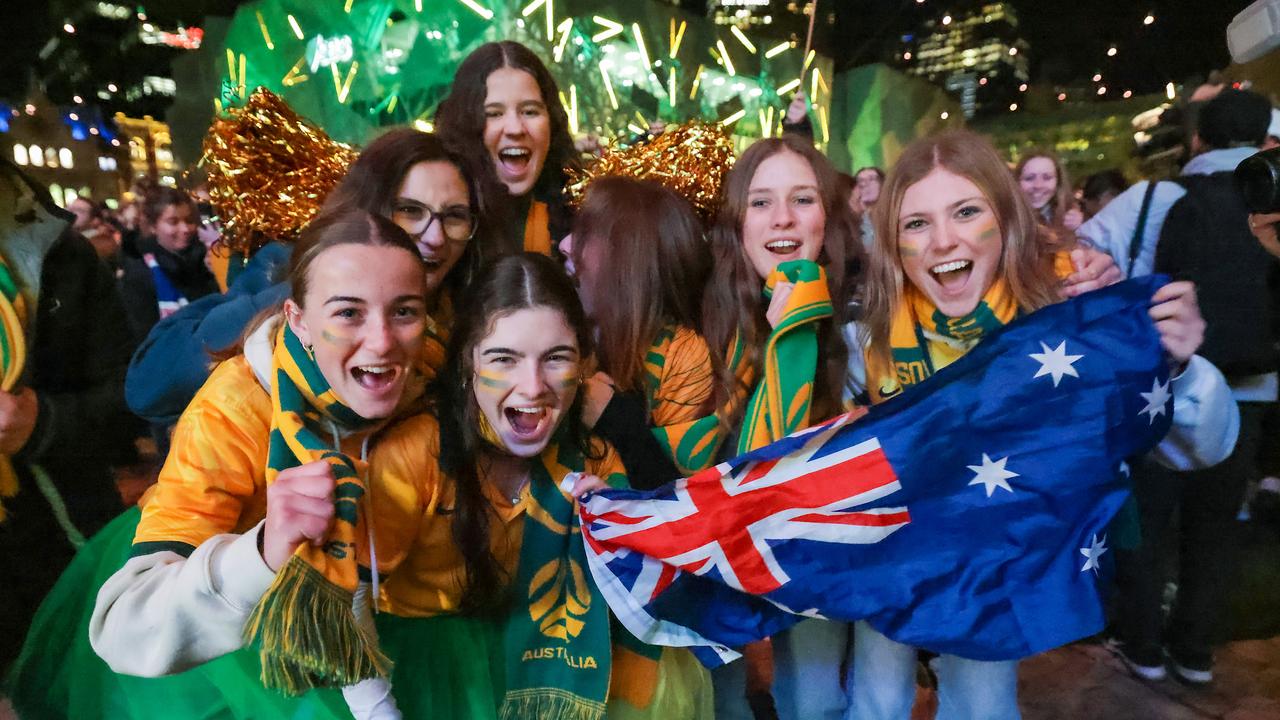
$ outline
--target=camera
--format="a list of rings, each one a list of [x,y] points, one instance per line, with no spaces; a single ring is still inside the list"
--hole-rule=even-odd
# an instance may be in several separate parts
[[[1247,207],[1251,213],[1272,213],[1280,211],[1280,147],[1259,152],[1240,163],[1234,171],[1234,179]]]

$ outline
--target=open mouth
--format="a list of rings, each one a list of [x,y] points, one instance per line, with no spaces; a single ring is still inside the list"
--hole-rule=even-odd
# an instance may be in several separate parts
[[[973,262],[969,260],[955,260],[933,266],[929,271],[931,275],[944,291],[955,292],[963,289],[972,272]]]
[[[791,255],[798,251],[801,247],[801,243],[796,240],[775,240],[765,244],[765,249],[771,253],[781,256]]]
[[[531,149],[511,147],[500,150],[498,154],[498,159],[501,166],[506,173],[513,176],[522,176],[529,168],[532,158]]]
[[[541,405],[525,407],[510,407],[504,408],[504,415],[517,438],[524,441],[535,440],[542,435],[550,415],[546,406]]]
[[[444,260],[424,255],[423,254],[422,259],[428,273],[432,273],[441,268]]]
[[[352,377],[358,386],[372,393],[382,393],[394,387],[404,372],[399,364],[372,364],[353,367],[350,372]]]

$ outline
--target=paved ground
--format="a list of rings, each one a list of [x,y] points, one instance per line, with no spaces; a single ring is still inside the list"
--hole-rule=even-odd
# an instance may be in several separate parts
[[[1019,694],[1024,720],[1280,720],[1280,535],[1268,528],[1247,525],[1241,579],[1232,598],[1232,641],[1217,652],[1214,683],[1206,688],[1190,688],[1170,679],[1154,684],[1135,679],[1104,645],[1081,642],[1025,661],[1020,669]],[[152,481],[154,474],[142,468],[120,474],[119,487],[126,502],[134,502]],[[932,720],[937,706],[933,691],[920,690],[911,720]],[[0,720],[13,720],[14,715],[4,699],[0,697]]]

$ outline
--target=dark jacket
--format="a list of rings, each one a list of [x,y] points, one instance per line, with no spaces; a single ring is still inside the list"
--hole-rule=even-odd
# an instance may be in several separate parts
[[[31,437],[12,461],[19,478],[19,495],[3,500],[9,517],[0,526],[0,571],[5,587],[0,596],[0,667],[9,659],[34,608],[72,556],[67,533],[57,522],[48,493],[33,473],[33,465],[42,469],[77,531],[87,537],[123,509],[107,459],[124,439],[120,430],[128,426],[122,390],[129,345],[128,333],[113,277],[87,241],[70,230],[72,216],[53,205],[48,196],[6,161],[0,161],[0,206],[14,212],[0,219],[0,250],[25,297],[35,298],[34,323],[28,323],[24,385],[36,391],[39,412]]]
[[[211,368],[210,352],[224,349],[238,340],[252,318],[261,311],[283,300],[288,294],[287,284],[281,281],[287,270],[290,248],[280,243],[272,243],[259,250],[236,278],[225,294],[211,295],[193,302],[154,326],[134,354],[128,370],[125,392],[129,407],[138,415],[155,424],[166,425],[174,423],[209,376]]]
[[[216,279],[206,266],[204,260],[206,250],[202,244],[194,240],[180,253],[174,253],[161,247],[154,237],[146,237],[138,241],[138,256],[122,255],[121,260],[122,275],[120,288],[131,332],[136,344],[141,341],[160,319],[155,283],[151,270],[142,258],[147,254],[152,254],[177,291],[190,302],[219,291]]]
[[[1234,183],[1231,171],[1183,177],[1178,180],[1188,192],[1171,207],[1164,221],[1155,255],[1155,271],[1197,283],[1197,298],[1206,324],[1205,339],[1198,353],[1215,364],[1228,378],[1273,372],[1278,369],[1273,324],[1277,263],[1250,234],[1245,203]]]

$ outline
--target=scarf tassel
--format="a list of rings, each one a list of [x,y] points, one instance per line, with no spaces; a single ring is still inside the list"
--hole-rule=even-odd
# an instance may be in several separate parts
[[[333,584],[298,555],[293,555],[281,570],[250,616],[243,635],[247,643],[259,643],[263,685],[291,695],[299,695],[313,688],[349,686],[365,679],[390,676],[391,662],[378,648],[375,639],[358,624],[352,610],[353,594]]]
[[[552,688],[534,688],[525,690],[507,691],[499,715],[499,720],[603,720],[606,705],[565,691]]]

